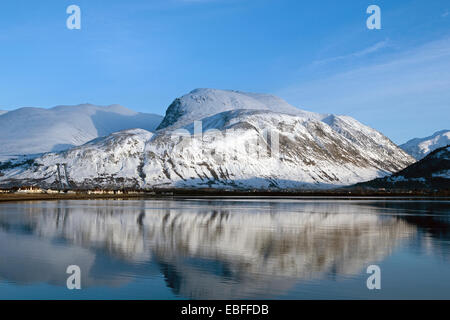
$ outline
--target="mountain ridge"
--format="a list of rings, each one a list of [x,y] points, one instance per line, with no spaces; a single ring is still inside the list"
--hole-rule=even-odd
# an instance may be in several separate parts
[[[348,116],[323,115],[301,110],[289,105],[282,99],[268,95],[209,89],[198,89],[191,92],[184,101],[180,100],[180,109],[169,107],[166,113],[166,122],[154,133],[141,129],[121,131],[102,138],[98,138],[81,146],[57,153],[49,153],[22,163],[18,161],[10,163],[1,171],[0,185],[38,185],[43,187],[60,188],[62,183],[72,188],[131,188],[140,189],[165,188],[273,189],[323,189],[349,185],[394,173],[415,161],[381,133]],[[201,119],[202,131],[196,132],[195,127]],[[218,101],[233,103],[216,105]],[[61,174],[62,165],[66,173]]]
[[[5,158],[16,155],[29,154],[36,154],[54,151],[55,152],[81,145],[100,136],[108,135],[114,132],[127,129],[143,127],[145,129],[153,131],[162,119],[162,116],[136,112],[119,105],[97,106],[90,104],[81,104],[73,106],[58,106],[47,109],[43,108],[28,107],[16,109],[0,115],[0,143],[1,147],[0,156]]]

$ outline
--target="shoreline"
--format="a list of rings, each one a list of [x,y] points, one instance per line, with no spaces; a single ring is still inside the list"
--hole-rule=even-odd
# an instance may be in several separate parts
[[[118,200],[141,199],[145,200],[160,199],[179,199],[197,197],[201,198],[214,199],[252,198],[293,199],[297,198],[306,199],[310,198],[315,199],[320,198],[324,199],[349,200],[358,200],[378,198],[392,199],[397,198],[405,200],[409,199],[413,200],[428,199],[433,198],[441,200],[450,200],[450,191],[442,191],[434,193],[429,192],[407,191],[403,192],[399,191],[395,192],[370,192],[366,190],[340,191],[257,191],[252,192],[248,191],[231,191],[209,190],[160,190],[157,191],[127,194],[89,194],[86,192],[49,194],[45,193],[6,193],[0,194],[0,203],[5,202],[38,201],[79,200]]]

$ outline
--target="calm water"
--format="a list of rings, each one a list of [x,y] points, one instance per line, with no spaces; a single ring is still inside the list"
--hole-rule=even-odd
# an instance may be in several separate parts
[[[185,199],[181,200],[115,200],[46,201],[0,204],[0,299],[7,299],[211,299],[333,299],[450,298],[450,201],[418,200],[400,200],[266,199]],[[82,269],[81,290],[68,290],[66,268],[70,265],[77,265]],[[367,290],[367,266],[377,264],[381,269],[381,290]]]

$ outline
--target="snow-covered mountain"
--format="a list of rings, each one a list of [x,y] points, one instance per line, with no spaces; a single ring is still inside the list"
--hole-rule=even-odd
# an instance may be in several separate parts
[[[0,111],[0,115],[7,113],[9,111],[1,110]]]
[[[53,151],[59,151],[83,144],[98,137],[108,135],[114,132],[127,129],[138,128],[149,130],[154,130],[162,120],[161,116],[152,114],[138,113],[118,105],[113,105],[105,107],[84,104],[75,106],[58,106],[50,109],[36,108],[20,108],[0,115],[0,157],[24,154],[34,154]]]
[[[397,189],[406,189],[411,190],[415,189],[438,190],[450,190],[450,143],[449,145],[435,150],[430,153],[424,158],[402,170],[390,176],[380,178],[364,183],[358,184],[359,187]]]
[[[404,144],[400,145],[401,148],[409,154],[418,160],[423,158],[430,153],[435,150],[450,144],[450,130],[441,130],[428,137],[422,138],[417,138],[410,140]]]
[[[143,130],[128,130],[97,139],[82,146],[58,153],[51,153],[26,162],[13,161],[2,166],[0,183],[9,185],[26,184],[37,184],[45,187],[65,185],[78,188],[106,187],[163,188],[186,188],[193,187],[278,189],[295,188],[327,188],[353,184],[389,174],[401,170],[415,160],[380,133],[348,116],[322,115],[297,109],[280,99],[274,96],[207,89],[198,89],[172,103],[158,131],[154,133]]]

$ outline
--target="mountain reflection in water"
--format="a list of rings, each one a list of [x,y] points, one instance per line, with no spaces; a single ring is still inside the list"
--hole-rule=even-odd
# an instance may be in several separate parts
[[[120,287],[130,282],[163,275],[167,286],[178,296],[199,299],[218,299],[272,297],[287,291],[293,286],[306,281],[323,279],[331,275],[349,277],[363,273],[368,265],[381,261],[403,244],[409,242],[421,232],[428,232],[437,237],[447,237],[449,232],[448,204],[440,207],[424,208],[416,205],[408,208],[405,202],[319,200],[315,201],[278,200],[230,200],[115,201],[109,200],[11,203],[0,205],[0,278],[20,286],[41,283],[64,287],[67,279],[66,267],[73,264],[81,267],[83,288],[103,286]],[[441,212],[443,215],[429,216],[430,212]],[[432,224],[438,225],[441,229],[431,228]]]

